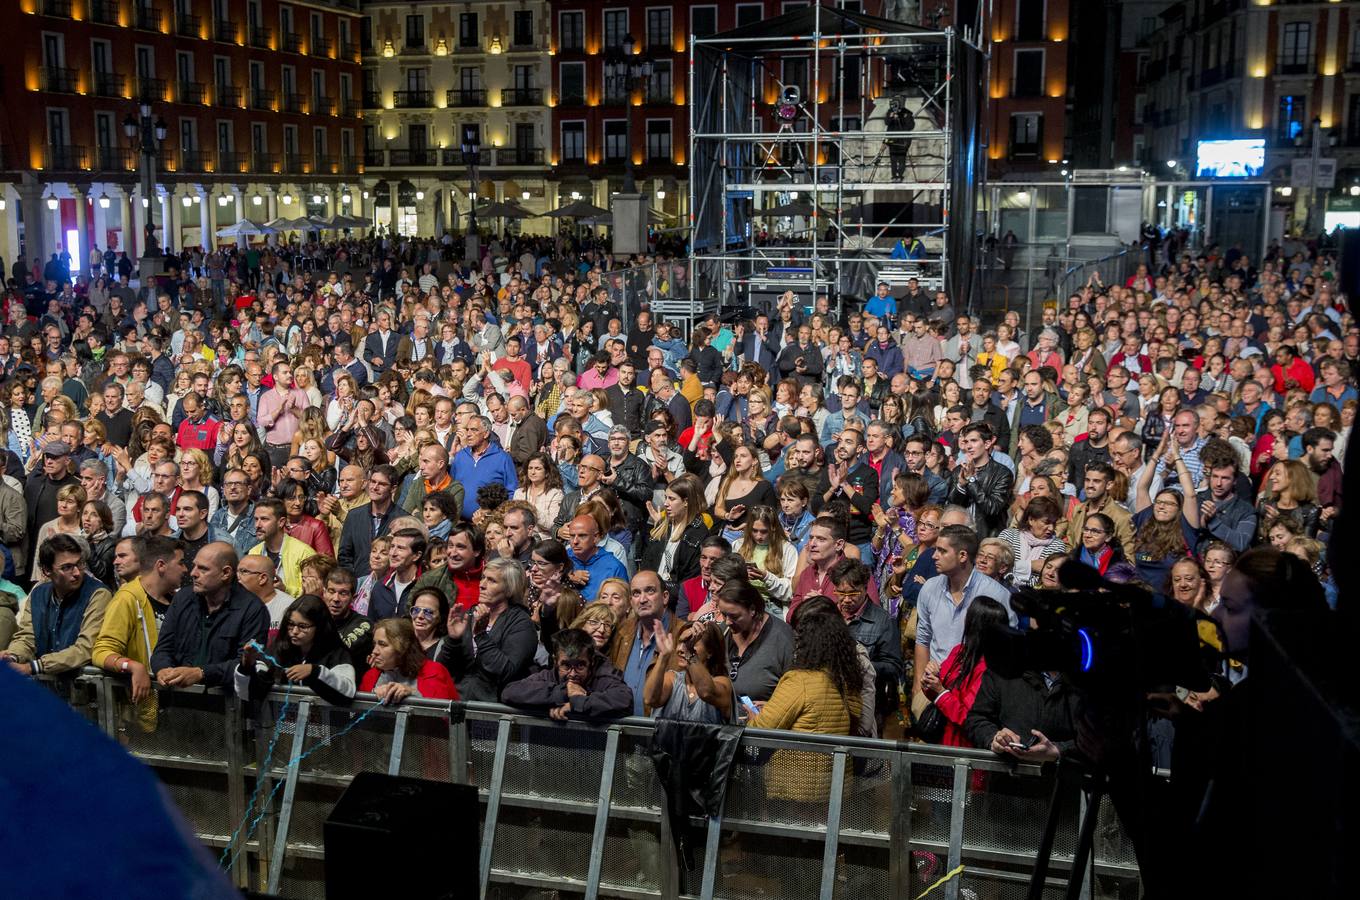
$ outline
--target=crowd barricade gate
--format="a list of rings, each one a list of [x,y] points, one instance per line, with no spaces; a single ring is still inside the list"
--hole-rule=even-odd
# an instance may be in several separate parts
[[[1007,763],[989,752],[868,739],[747,729],[719,816],[691,822],[698,834],[692,868],[681,873],[660,786],[647,752],[652,721],[635,717],[604,724],[554,722],[494,704],[409,700],[391,709],[362,694],[349,709],[325,705],[304,689],[276,692],[258,705],[203,687],[160,691],[153,719],[135,714],[125,681],[89,668],[66,687],[73,707],[156,771],[201,841],[217,856],[239,838],[231,874],[237,885],[293,898],[324,898],[322,825],[355,772],[367,770],[476,785],[482,841],[478,863],[483,898],[562,896],[636,898],[786,898],[911,900],[962,864],[963,872],[936,887],[931,898],[1023,898],[1052,790],[1051,770]],[[1097,821],[1092,870],[1086,872],[1085,898],[1137,898],[1140,884],[1131,848],[1106,798]],[[1064,807],[1045,896],[1061,896],[1070,873],[1081,806],[1074,796]],[[249,841],[240,825],[248,807],[274,796]],[[331,744],[327,739],[377,705],[364,721]],[[271,764],[262,766],[268,746],[277,738]]]

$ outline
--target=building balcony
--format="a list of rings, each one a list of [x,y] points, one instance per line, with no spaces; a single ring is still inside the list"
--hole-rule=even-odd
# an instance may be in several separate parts
[[[89,9],[91,21],[96,24],[111,25],[115,26],[119,25],[119,0],[91,0]]]
[[[509,88],[501,90],[501,103],[502,107],[515,106],[535,106],[543,104],[543,90],[538,88]]]
[[[273,173],[279,171],[281,163],[281,158],[279,154],[263,152],[256,152],[251,155],[251,169],[257,173]]]
[[[364,166],[367,168],[381,168],[386,166],[387,152],[383,149],[366,149],[363,156]]]
[[[269,90],[258,88],[253,88],[250,93],[250,108],[255,110],[270,111],[274,110],[276,99],[276,92]]]
[[[282,158],[281,171],[286,174],[303,174],[308,170],[307,159],[299,154],[289,154],[285,153]]]
[[[669,37],[665,39],[655,38],[649,37],[646,46],[646,52],[648,56],[666,56],[674,54],[673,42]]]
[[[315,174],[330,174],[338,171],[339,163],[338,157],[333,154],[322,154],[314,157],[314,164],[311,171]]]
[[[366,109],[379,109],[383,108],[383,103],[379,92],[364,91],[363,96],[363,107]]]
[[[579,107],[584,106],[586,101],[584,93],[562,93],[557,95],[555,106]]]
[[[358,174],[360,169],[360,161],[358,157],[351,155],[341,155],[339,162],[339,173],[349,175]]]
[[[353,61],[359,54],[357,45],[352,41],[341,40],[339,43],[338,58],[342,60],[346,60]]]
[[[249,166],[249,158],[247,154],[236,152],[218,151],[217,156],[216,172],[225,174],[230,173],[245,173]]]
[[[662,88],[649,86],[645,92],[643,98],[645,104],[650,105],[669,105],[674,103],[674,96],[673,91],[670,87]],[[848,97],[845,99],[857,99]]]
[[[309,43],[309,54],[315,56],[329,56],[331,49],[331,43],[330,39],[323,36],[313,36]]]
[[[1294,60],[1292,59],[1287,61],[1282,59],[1276,63],[1274,74],[1286,76],[1291,75],[1308,75],[1313,73],[1313,63],[1311,59]]]
[[[251,47],[261,49],[269,49],[270,45],[270,33],[268,29],[260,26],[251,26],[249,29],[248,42]]]
[[[431,52],[428,45],[425,41],[418,43],[404,43],[400,52],[404,55],[427,55]]]
[[[243,92],[241,88],[234,85],[224,85],[216,85],[214,91],[215,102],[217,106],[225,108],[241,108],[243,104]]]
[[[134,7],[133,23],[135,28],[142,30],[161,32],[163,25],[163,11],[155,7],[138,5]]]
[[[293,92],[288,92],[281,95],[280,111],[291,113],[303,113],[306,100],[302,94]]]
[[[516,36],[512,36],[508,51],[513,53],[516,52],[534,52],[544,49],[539,42],[531,35],[527,36],[521,35]]]
[[[420,148],[418,149],[393,149],[388,152],[389,160],[391,167],[416,166],[439,166],[439,154],[437,149],[429,148]]]
[[[353,118],[358,117],[360,110],[359,103],[352,97],[345,97],[340,99],[339,104],[339,115],[346,118]]]
[[[282,36],[280,49],[285,52],[297,54],[302,54],[303,40],[301,33],[284,33]]]
[[[67,172],[89,169],[89,155],[86,147],[77,145],[49,145],[46,149],[44,161],[44,168],[49,171]]]
[[[46,92],[72,94],[77,93],[78,73],[74,68],[50,67],[43,68],[42,89]]]
[[[165,79],[146,77],[138,77],[136,84],[136,98],[142,101],[158,102],[165,100],[167,85]]]
[[[194,38],[202,37],[202,21],[200,16],[187,13],[176,13],[176,34],[183,37]]]
[[[181,150],[179,156],[178,171],[186,173],[203,173],[209,171],[212,155],[209,151],[201,150]]]
[[[446,100],[447,107],[483,107],[487,105],[487,98],[485,89],[452,89],[447,91]]]
[[[201,105],[207,102],[207,92],[205,84],[198,82],[191,82],[179,81],[177,85],[176,97],[179,103]]]
[[[602,98],[602,105],[609,106],[625,106],[630,105],[630,94],[627,92],[616,92],[606,91]]]
[[[336,109],[336,98],[328,96],[316,96],[312,98],[311,111],[311,115],[335,115]]]
[[[131,147],[98,147],[97,152],[97,163],[99,171],[109,173],[118,173],[134,171],[136,167],[136,153]]]
[[[413,90],[398,90],[393,92],[394,106],[401,109],[424,108],[429,108],[433,106],[433,92],[428,89],[417,89]]]
[[[1039,142],[1013,142],[1008,145],[1007,159],[1016,160],[1030,160],[1039,158],[1040,148]]]
[[[51,17],[68,18],[72,18],[72,0],[44,0],[41,4],[41,11],[43,15]]]
[[[97,97],[121,98],[125,96],[127,80],[125,74],[109,72],[95,72],[94,77],[94,92]]]
[[[219,20],[214,23],[214,39],[219,42],[235,44],[238,38],[238,30],[237,26],[234,22]]]
[[[514,147],[512,148],[494,148],[494,165],[499,167],[506,166],[544,166],[544,148],[526,147]]]

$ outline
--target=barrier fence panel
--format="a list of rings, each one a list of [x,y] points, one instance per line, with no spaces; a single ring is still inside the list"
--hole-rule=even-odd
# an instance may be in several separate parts
[[[494,705],[409,701],[391,709],[362,696],[349,708],[329,707],[304,690],[276,691],[259,705],[200,688],[160,692],[144,704],[131,704],[125,682],[89,671],[62,687],[73,706],[155,770],[203,843],[217,853],[240,852],[231,870],[237,884],[291,898],[324,898],[322,825],[355,773],[364,770],[470,783],[478,788],[478,810],[449,810],[450,815],[477,815],[483,838],[479,863],[483,898],[558,896],[644,898],[909,900],[961,865],[964,871],[936,888],[938,898],[1023,898],[1052,792],[1051,775],[1032,765],[1013,765],[983,751],[750,729],[744,733],[719,816],[689,820],[690,859],[677,855],[661,786],[649,756],[651,721],[632,718],[609,724],[557,723]],[[1093,898],[1137,897],[1137,871],[1125,835],[1106,803],[1096,823]],[[1076,841],[1078,808],[1075,799],[1064,806],[1045,897],[1064,891]]]

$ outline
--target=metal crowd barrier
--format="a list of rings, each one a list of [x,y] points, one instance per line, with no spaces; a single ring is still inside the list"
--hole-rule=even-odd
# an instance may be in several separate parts
[[[328,706],[303,689],[291,691],[288,716],[278,717],[284,691],[257,705],[203,687],[160,692],[153,716],[130,705],[126,682],[91,669],[65,688],[73,706],[155,771],[204,844],[218,854],[228,846],[248,807],[282,788],[230,869],[237,885],[291,898],[324,898],[322,825],[354,773],[363,770],[472,784],[479,788],[480,881],[483,898],[559,896],[638,898],[837,898],[907,900],[962,864],[965,870],[930,894],[948,900],[1023,897],[1048,808],[1052,771],[1008,763],[988,752],[877,740],[749,729],[744,735],[720,816],[691,822],[701,839],[687,868],[677,857],[659,783],[646,752],[653,721],[632,717],[608,724],[555,723],[498,705],[411,700],[389,708],[362,694],[349,709]],[[1111,809],[1101,808],[1091,870],[1085,874],[1083,897],[1136,898],[1140,887],[1131,849]],[[1080,809],[1075,800],[1064,811],[1044,896],[1060,897],[1069,877]],[[359,726],[294,765],[292,761],[377,705]],[[261,769],[277,723],[281,723],[271,765]]]

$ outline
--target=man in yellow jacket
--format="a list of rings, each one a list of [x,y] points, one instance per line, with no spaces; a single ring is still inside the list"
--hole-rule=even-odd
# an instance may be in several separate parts
[[[258,501],[255,508],[256,535],[260,542],[249,551],[249,555],[267,555],[273,562],[285,592],[295,597],[302,596],[301,562],[317,553],[311,546],[287,534],[285,530],[286,513],[282,500],[270,498]]]
[[[103,624],[93,646],[92,664],[109,672],[128,675],[130,679],[130,697],[143,730],[149,732],[155,728],[156,703],[152,693],[150,658],[158,639],[160,621],[186,574],[183,549],[178,540],[163,536],[147,535],[132,539],[141,569],[139,576],[123,584],[114,595],[106,610]]]

